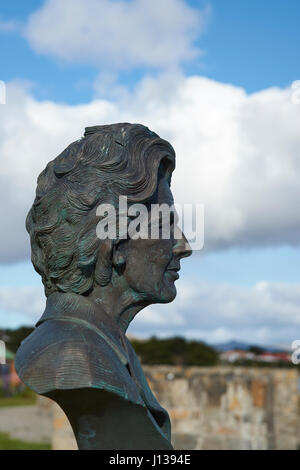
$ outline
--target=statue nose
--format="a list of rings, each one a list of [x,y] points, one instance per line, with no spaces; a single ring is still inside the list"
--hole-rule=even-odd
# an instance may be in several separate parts
[[[183,232],[180,229],[180,237],[179,235],[177,239],[176,237],[176,242],[173,248],[173,252],[177,257],[182,258],[190,256],[192,254],[192,250]]]

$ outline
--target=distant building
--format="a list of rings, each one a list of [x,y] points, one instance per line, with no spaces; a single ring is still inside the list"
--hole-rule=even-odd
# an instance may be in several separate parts
[[[281,361],[286,362],[290,362],[291,358],[290,359],[290,354],[286,353],[273,353],[269,352],[267,353],[263,353],[257,356],[256,359],[257,360],[264,362],[268,362],[272,363]]]
[[[270,363],[285,362],[287,363],[290,362],[290,354],[283,352],[265,352],[258,354],[254,354],[253,352],[242,350],[228,350],[230,351],[225,351],[220,354],[220,359],[225,362],[233,363],[239,360],[251,360]]]
[[[10,351],[6,348],[6,364],[0,365],[0,387],[3,391],[5,396],[10,396],[13,390],[17,387],[22,384],[22,383],[16,372],[15,368],[14,363],[15,354]]]
[[[220,356],[220,360],[232,363],[237,361],[238,360],[254,360],[255,358],[255,354],[251,352],[242,350],[231,350],[227,351],[224,351]]]

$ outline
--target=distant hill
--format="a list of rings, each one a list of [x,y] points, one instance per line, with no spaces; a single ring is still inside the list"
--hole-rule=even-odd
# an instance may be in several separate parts
[[[247,351],[251,347],[255,346],[262,349],[266,352],[276,353],[285,352],[290,352],[286,349],[270,346],[265,346],[253,344],[242,342],[236,340],[232,340],[225,343],[211,345],[216,350],[220,352],[231,350],[242,350]]]
[[[248,350],[251,345],[250,344],[234,340],[231,340],[226,343],[216,344],[212,345],[216,350],[221,352],[229,350],[237,350],[235,349],[242,350]]]

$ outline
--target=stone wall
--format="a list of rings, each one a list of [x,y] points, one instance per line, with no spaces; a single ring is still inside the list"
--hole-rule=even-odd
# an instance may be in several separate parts
[[[172,438],[175,449],[209,449],[213,450],[224,449],[296,449],[298,445],[299,418],[298,413],[298,374],[296,369],[262,369],[227,367],[194,367],[144,366],[144,370],[150,385],[159,402],[168,410],[172,424]],[[53,449],[75,449],[76,445],[72,431],[62,411],[55,404],[54,415]]]
[[[214,367],[208,368],[191,367],[187,368],[173,367],[143,367],[153,391],[161,403],[168,411],[171,416],[173,443],[176,449],[296,449],[298,444],[298,374],[296,370],[286,369],[257,369],[229,367]]]

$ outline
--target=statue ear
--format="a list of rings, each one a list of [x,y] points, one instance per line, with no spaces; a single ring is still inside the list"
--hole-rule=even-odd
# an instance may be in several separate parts
[[[125,268],[126,262],[126,252],[125,254],[126,244],[127,240],[116,240],[114,243],[113,247],[112,260],[112,264],[115,269],[118,273],[119,275],[123,274]]]
[[[101,240],[98,256],[95,269],[95,279],[96,283],[102,286],[106,285],[110,282],[112,273],[112,262],[113,244],[113,240],[106,238],[108,239]]]

